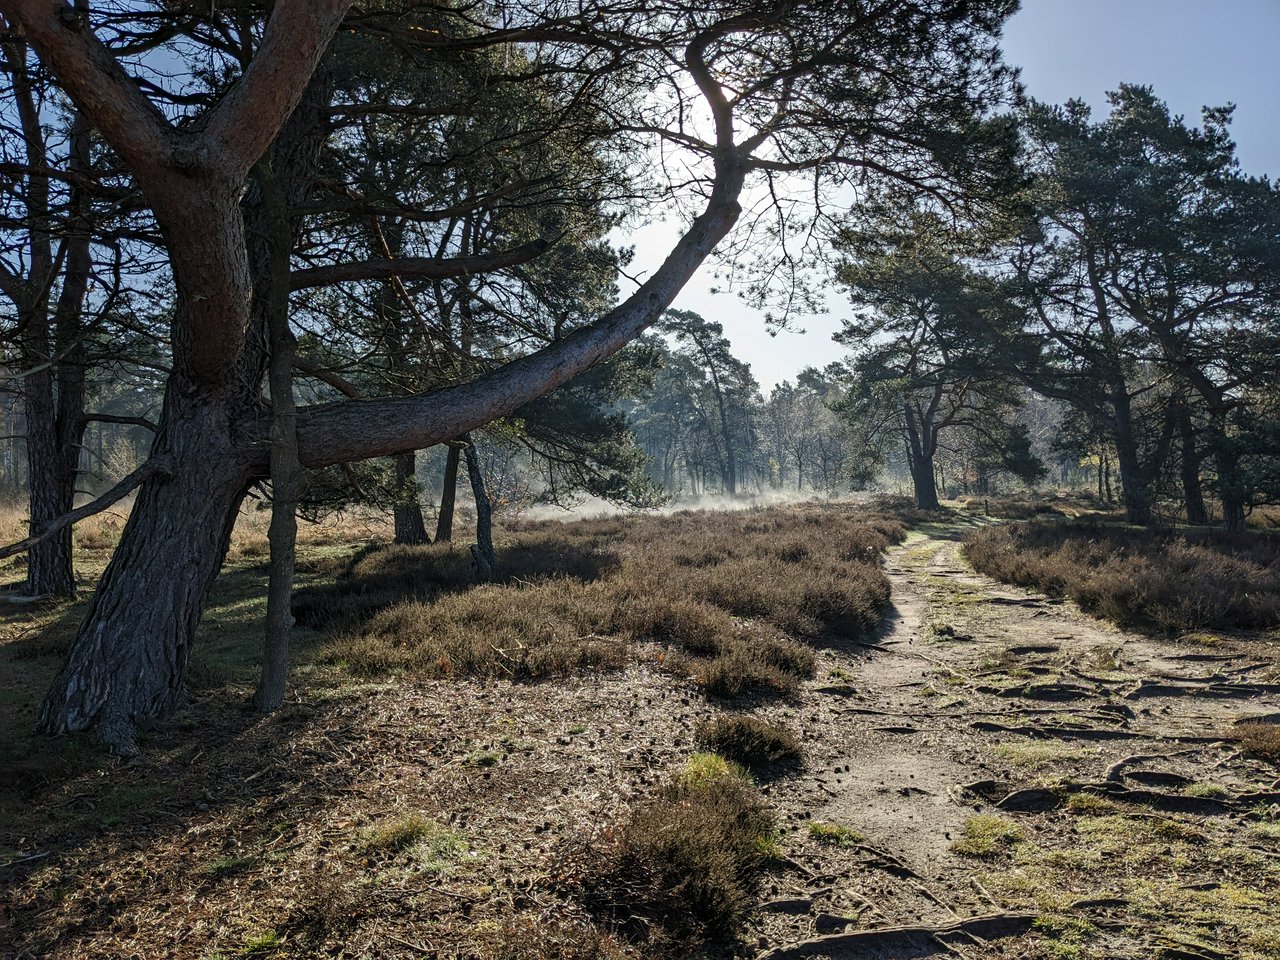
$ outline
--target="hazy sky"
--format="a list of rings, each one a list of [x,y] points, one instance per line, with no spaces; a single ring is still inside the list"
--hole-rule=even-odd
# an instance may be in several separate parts
[[[1280,110],[1275,105],[1280,89],[1280,0],[1026,0],[1006,28],[1004,45],[1008,61],[1019,66],[1029,95],[1052,103],[1080,97],[1094,106],[1095,114],[1106,111],[1105,91],[1124,83],[1147,84],[1176,111],[1197,124],[1202,105],[1237,104],[1233,129],[1243,170],[1250,173],[1280,175]],[[829,340],[844,306],[836,296],[830,299],[830,315],[802,319],[806,334],[786,333],[770,338],[760,318],[731,295],[710,295],[711,277],[705,271],[691,280],[676,305],[724,323],[738,356],[748,361],[765,391],[807,365],[822,365],[842,355],[843,349]],[[650,266],[671,246],[672,226],[656,225],[636,234],[637,265]]]

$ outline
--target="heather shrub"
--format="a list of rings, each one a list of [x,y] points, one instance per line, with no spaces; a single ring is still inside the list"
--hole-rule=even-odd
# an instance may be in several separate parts
[[[1085,610],[1123,626],[1168,635],[1200,630],[1264,629],[1280,624],[1280,539],[1270,534],[1198,530],[1153,530],[1095,524],[1033,523],[984,528],[968,535],[965,551],[975,569],[1001,580],[1073,599]]]
[[[660,644],[664,668],[694,678],[708,695],[720,698],[793,696],[815,669],[813,649],[793,638],[816,640],[828,635],[862,635],[875,629],[889,603],[889,585],[878,563],[883,550],[906,535],[902,523],[893,517],[868,515],[846,505],[811,505],[732,512],[683,512],[661,517],[618,517],[592,521],[519,523],[499,531],[499,582],[476,587],[466,550],[447,546],[376,548],[357,555],[334,583],[298,591],[294,609],[300,623],[340,633],[325,648],[325,658],[363,675],[395,671],[435,677],[472,676],[534,679],[622,666],[635,645]]]
[[[803,753],[799,739],[791,732],[780,725],[745,714],[721,714],[713,719],[701,722],[694,731],[698,741],[718,754],[758,774],[771,769],[796,766],[800,763]]]
[[[740,770],[715,756],[696,755],[682,774],[632,811],[628,819],[606,836],[584,886],[583,898],[598,915],[627,935],[659,951],[687,957],[692,949],[710,943],[725,944],[737,937],[753,903],[758,879],[774,847],[774,817],[747,776]]]
[[[1237,725],[1233,735],[1239,739],[1243,749],[1249,756],[1268,761],[1280,767],[1280,724],[1256,722]]]

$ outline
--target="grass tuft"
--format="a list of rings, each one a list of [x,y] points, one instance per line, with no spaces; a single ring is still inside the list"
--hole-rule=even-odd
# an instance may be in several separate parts
[[[961,837],[953,842],[952,850],[960,855],[981,858],[990,858],[1006,851],[1024,837],[1023,831],[1016,824],[999,817],[988,815],[976,815],[967,819],[963,825]]]
[[[815,821],[809,823],[808,830],[810,838],[821,844],[844,849],[855,848],[865,842],[865,837],[853,829],[841,824]]]
[[[470,848],[465,835],[436,821],[417,814],[411,814],[391,821],[372,830],[365,837],[364,848],[369,854],[384,855],[410,853],[415,872],[430,875],[443,875],[469,853]]]

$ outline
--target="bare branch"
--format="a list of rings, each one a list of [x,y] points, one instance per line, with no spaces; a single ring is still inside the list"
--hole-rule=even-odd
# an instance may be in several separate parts
[[[18,542],[0,548],[0,560],[26,551],[69,525],[106,510],[153,476],[160,475],[169,476],[171,468],[168,457],[160,457],[148,461],[125,477],[113,487],[93,501],[62,515],[46,524],[40,532]]]
[[[547,239],[540,239],[511,249],[492,254],[449,258],[408,257],[393,259],[383,259],[294,270],[291,275],[293,291],[350,281],[382,280],[394,277],[422,279],[440,279],[471,276],[529,262],[544,254],[551,244]]]
[[[56,74],[60,83],[78,106],[133,169],[142,177],[169,166],[178,136],[156,106],[142,92],[91,30],[86,13],[58,0],[2,0],[0,10],[7,19],[17,25]]]

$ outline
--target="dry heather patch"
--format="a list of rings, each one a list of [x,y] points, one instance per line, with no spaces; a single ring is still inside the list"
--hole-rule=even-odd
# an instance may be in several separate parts
[[[632,645],[653,643],[667,647],[660,659],[667,668],[694,678],[711,697],[792,696],[814,669],[814,651],[792,638],[816,639],[831,633],[859,635],[874,630],[889,602],[889,585],[879,565],[883,550],[906,535],[901,522],[834,504],[726,513],[684,512],[665,517],[616,517],[590,521],[517,523],[499,533],[500,583],[474,586],[467,552],[447,546],[373,549],[357,556],[334,583],[298,592],[294,612],[304,625],[342,632],[326,646],[323,657],[363,675],[397,672],[439,677],[474,676],[533,679],[622,666]]]
[[[792,732],[777,724],[744,714],[723,714],[698,725],[694,732],[697,739],[718,754],[755,772],[799,765],[804,753],[799,740]]]
[[[980,529],[970,534],[966,541],[967,557],[977,570],[1001,580],[1073,599],[1085,610],[1122,626],[1168,635],[1206,629],[1235,630],[1265,629],[1280,624],[1280,538],[1270,534],[1215,531],[1151,530],[1093,524],[1030,523]]]
[[[1249,755],[1280,766],[1280,725],[1273,723],[1246,723],[1237,726],[1233,732],[1233,736],[1239,739],[1243,750]]]
[[[690,950],[709,943],[727,944],[735,939],[754,904],[755,887],[776,846],[773,815],[743,770],[713,755],[703,754],[692,757],[682,773],[653,797],[637,806],[623,824],[606,834],[583,883],[581,898],[607,923],[658,952],[688,957]]]

